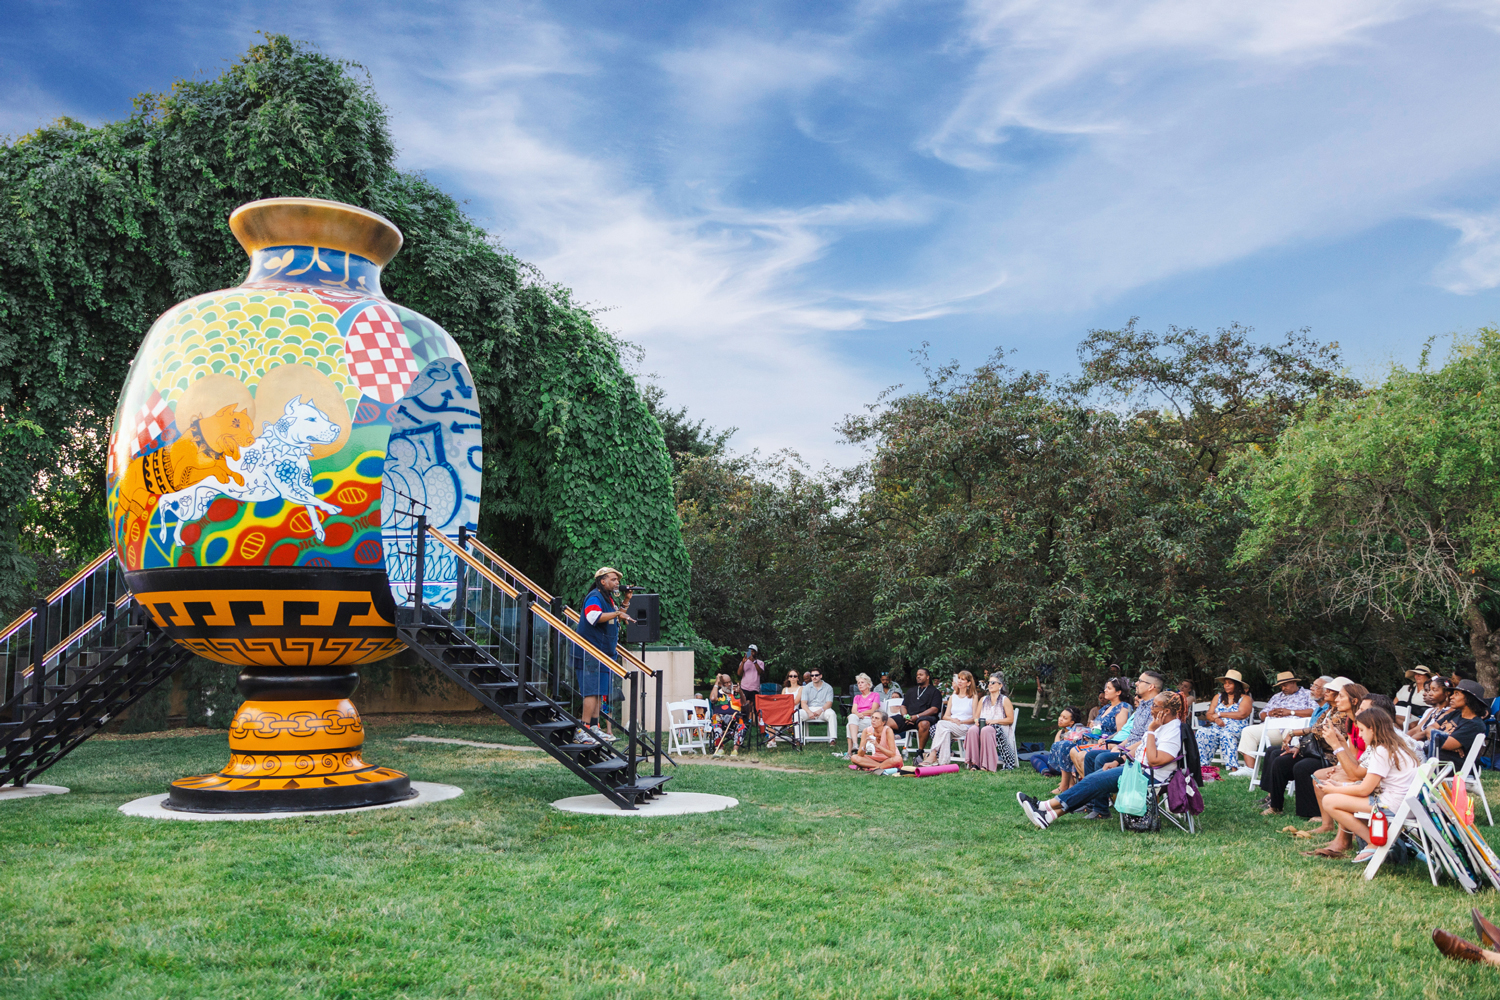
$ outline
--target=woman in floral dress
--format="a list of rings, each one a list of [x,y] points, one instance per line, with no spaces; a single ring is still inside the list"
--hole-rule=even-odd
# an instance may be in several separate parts
[[[1237,756],[1240,734],[1250,722],[1253,709],[1253,703],[1243,676],[1236,670],[1229,670],[1218,679],[1223,688],[1210,705],[1203,724],[1196,734],[1201,762],[1207,763],[1213,760],[1217,753],[1230,768],[1238,764]]]

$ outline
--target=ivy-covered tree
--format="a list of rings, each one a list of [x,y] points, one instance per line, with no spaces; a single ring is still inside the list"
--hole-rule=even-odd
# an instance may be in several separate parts
[[[405,233],[406,245],[382,276],[389,297],[433,317],[462,344],[481,392],[486,454],[480,533],[530,572],[576,600],[597,566],[608,562],[660,589],[667,634],[687,636],[689,567],[673,502],[671,457],[646,400],[621,364],[619,346],[563,288],[549,284],[470,221],[453,199],[420,176],[399,171],[384,109],[358,65],[334,60],[284,37],[270,35],[217,79],[179,82],[169,94],[140,96],[130,117],[96,127],[65,119],[0,146],[0,509],[18,514],[0,521],[0,606],[13,611],[44,578],[104,547],[104,445],[116,398],[130,360],[154,318],[179,300],[242,280],[248,262],[226,226],[230,210],[251,199],[295,195],[330,198],[367,207],[393,220]]]

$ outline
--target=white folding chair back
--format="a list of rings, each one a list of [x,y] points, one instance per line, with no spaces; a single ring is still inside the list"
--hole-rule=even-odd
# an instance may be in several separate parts
[[[802,721],[797,724],[797,739],[804,744],[813,742],[836,743],[839,734],[838,721],[839,714],[835,705],[832,712],[832,721],[819,720],[815,722]],[[812,735],[812,730],[815,725],[819,726],[828,725],[827,735],[819,736]]]
[[[1193,728],[1201,728],[1200,719],[1209,709],[1212,704],[1208,701],[1195,702],[1193,706],[1193,716],[1192,720]]]
[[[667,706],[670,725],[669,746],[674,753],[707,752],[710,728],[709,703],[701,698],[671,703]],[[696,711],[701,705],[703,713],[701,718]]]
[[[1252,790],[1261,785],[1263,764],[1270,744],[1270,731],[1275,730],[1288,730],[1304,728],[1307,723],[1306,719],[1295,716],[1266,719],[1261,725],[1259,744],[1253,756],[1255,762],[1249,786]]]
[[[1397,809],[1389,828],[1386,844],[1378,847],[1366,866],[1363,878],[1371,881],[1384,861],[1397,836],[1409,829],[1414,832],[1424,853],[1428,858],[1429,872],[1434,885],[1438,885],[1438,878],[1431,852],[1428,848],[1425,836],[1412,816],[1412,806],[1433,770],[1438,764],[1434,761],[1427,761],[1419,766],[1405,797]],[[1355,813],[1356,817],[1367,820],[1369,813]]]
[[[1483,736],[1479,736],[1474,741],[1459,773],[1459,777],[1470,792],[1477,792],[1484,807],[1488,825],[1494,826],[1493,818],[1481,778],[1478,766],[1479,757],[1487,739]]]

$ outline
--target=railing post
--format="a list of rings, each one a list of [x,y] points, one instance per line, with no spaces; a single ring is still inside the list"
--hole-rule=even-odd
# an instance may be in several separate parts
[[[516,644],[518,656],[517,672],[520,683],[517,690],[517,701],[529,700],[525,694],[526,687],[531,684],[533,675],[532,624],[532,603],[535,597],[528,591],[522,590],[519,594],[517,602],[517,621]]]
[[[563,669],[563,659],[566,654],[565,637],[559,632],[554,632],[553,639],[553,653],[549,678],[550,688],[550,696],[555,702],[560,695],[560,679]],[[555,618],[566,623],[563,610],[564,604],[562,597],[553,597],[550,603],[550,610]]]
[[[457,593],[452,609],[452,620],[460,629],[464,629],[464,620],[466,612],[467,586],[467,564],[462,558],[456,558],[456,573]],[[461,526],[459,530],[458,545],[460,550],[467,553],[468,531],[466,526]]]
[[[415,625],[420,628],[424,623],[423,601],[424,597],[425,549],[426,523],[425,513],[416,515],[415,558],[415,589],[414,593],[415,609]]]
[[[656,670],[652,672],[656,682],[655,756],[654,773],[657,778],[662,776],[662,722],[664,670]],[[643,643],[643,662],[645,652]]]
[[[39,706],[44,703],[44,673],[46,654],[48,643],[48,606],[46,598],[42,597],[36,603],[32,628],[32,686],[34,703]]]
[[[631,709],[628,731],[628,777],[631,784],[635,783],[637,775],[637,742],[638,710],[639,700],[637,696],[639,684],[638,679],[640,674],[639,670],[631,670],[629,676],[629,701]]]

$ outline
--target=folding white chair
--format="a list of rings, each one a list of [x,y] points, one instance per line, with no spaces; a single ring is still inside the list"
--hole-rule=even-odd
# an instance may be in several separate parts
[[[1261,785],[1262,769],[1270,742],[1270,731],[1275,730],[1287,730],[1304,728],[1308,722],[1304,717],[1288,716],[1264,720],[1261,726],[1259,745],[1253,755],[1254,761],[1253,773],[1250,780],[1249,789],[1253,790]]]
[[[1493,818],[1481,778],[1478,762],[1483,747],[1486,741],[1484,736],[1479,736],[1475,740],[1458,775],[1470,792],[1477,792],[1484,806],[1488,825],[1494,826]]]
[[[670,753],[706,753],[711,731],[710,710],[709,702],[701,698],[671,703],[667,706],[670,725],[669,740]]]
[[[1438,885],[1438,873],[1432,852],[1427,845],[1425,833],[1412,815],[1412,807],[1434,769],[1438,766],[1436,761],[1428,761],[1419,766],[1407,794],[1399,806],[1388,829],[1387,843],[1376,848],[1375,853],[1366,865],[1363,878],[1367,880],[1372,880],[1400,834],[1408,832],[1414,835],[1428,861],[1429,872],[1433,885]],[[1368,821],[1370,813],[1355,813],[1357,818]]]
[[[804,744],[815,742],[836,743],[839,736],[838,712],[835,706],[832,714],[832,719],[826,722],[819,720],[815,722],[804,720],[797,723],[797,739]],[[814,736],[811,732],[814,725],[828,725],[828,732],[826,736]]]
[[[1193,703],[1192,728],[1196,729],[1201,728],[1200,717],[1204,715],[1211,707],[1211,703],[1207,701]]]

